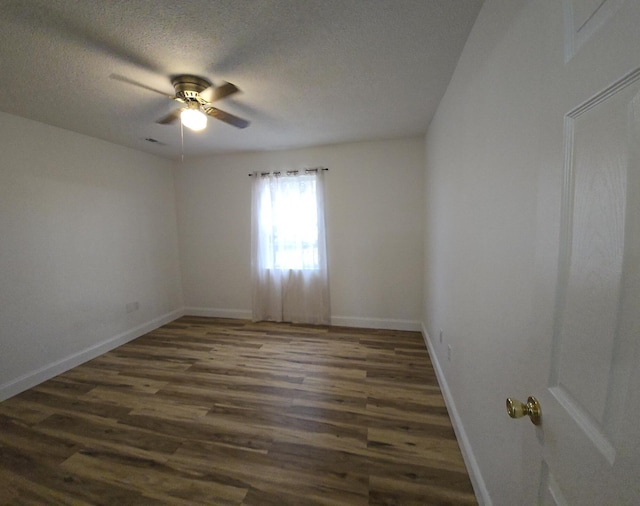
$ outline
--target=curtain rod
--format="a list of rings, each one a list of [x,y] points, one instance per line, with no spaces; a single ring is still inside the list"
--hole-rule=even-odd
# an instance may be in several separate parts
[[[316,168],[311,168],[303,169],[304,172],[317,172],[320,170],[324,171],[328,171],[330,169],[323,167],[314,167]],[[259,174],[262,176],[268,176],[266,175],[272,174],[278,176],[282,174],[282,172],[280,171],[275,171],[273,172],[260,172]],[[289,171],[284,171],[285,175],[297,174],[301,171],[298,170],[293,170]],[[248,176],[253,176],[253,173],[249,173]]]

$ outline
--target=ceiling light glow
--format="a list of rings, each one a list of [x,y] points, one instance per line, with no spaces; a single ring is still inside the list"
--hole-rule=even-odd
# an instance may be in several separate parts
[[[193,108],[189,108],[182,111],[180,115],[182,124],[186,127],[192,130],[197,131],[203,130],[207,124],[207,116],[201,110]]]

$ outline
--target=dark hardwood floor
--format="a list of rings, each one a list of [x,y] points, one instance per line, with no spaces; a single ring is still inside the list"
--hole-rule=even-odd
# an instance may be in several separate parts
[[[0,403],[0,504],[126,504],[301,505],[396,505],[477,504],[430,360],[420,333],[331,327],[317,327],[192,317],[183,317],[104,355]]]

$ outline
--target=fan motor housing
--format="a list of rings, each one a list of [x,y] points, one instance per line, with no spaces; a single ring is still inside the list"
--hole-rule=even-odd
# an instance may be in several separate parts
[[[180,75],[172,79],[172,83],[174,87],[177,97],[185,99],[198,99],[201,92],[211,86],[211,83],[204,79],[193,75]]]

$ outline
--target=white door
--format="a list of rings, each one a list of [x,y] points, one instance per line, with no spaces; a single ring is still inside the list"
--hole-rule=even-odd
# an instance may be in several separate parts
[[[640,505],[640,0],[564,0],[566,58],[562,80],[562,110],[558,112],[558,121],[564,121],[564,157],[563,190],[555,200],[547,194],[539,198],[546,205],[557,205],[561,224],[559,237],[546,250],[556,249],[559,256],[553,289],[540,294],[554,299],[553,317],[549,319],[549,360],[531,392],[520,392],[525,402],[528,395],[535,395],[541,403],[542,425],[530,429],[536,433],[538,448],[532,448],[531,456],[540,462],[540,480],[536,504],[603,505]]]

